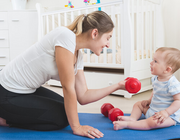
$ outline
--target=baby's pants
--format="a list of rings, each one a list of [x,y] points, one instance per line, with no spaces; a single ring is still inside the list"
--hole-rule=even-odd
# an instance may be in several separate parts
[[[11,92],[5,89],[0,85],[0,117],[6,119],[7,123],[11,127],[15,127],[27,129],[43,131],[56,130],[64,128],[69,125],[65,111],[64,104],[64,98],[58,94],[54,92],[43,87],[38,88],[34,93],[28,94],[19,94]]]

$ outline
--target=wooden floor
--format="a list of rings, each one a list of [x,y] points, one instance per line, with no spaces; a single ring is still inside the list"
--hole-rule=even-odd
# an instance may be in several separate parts
[[[121,96],[113,95],[109,95],[102,99],[96,102],[88,104],[89,105],[82,105],[78,104],[78,112],[81,113],[100,113],[100,109],[103,103],[109,103],[113,104],[113,106],[118,108],[122,110],[125,113],[131,113],[132,108],[135,102],[147,99],[149,99],[149,98],[151,94],[152,90],[148,90],[150,91],[143,92],[136,95],[133,95],[132,98],[128,99]],[[52,90],[61,95],[63,95],[62,90],[62,88],[58,87],[57,87],[46,85],[43,86],[45,87]]]

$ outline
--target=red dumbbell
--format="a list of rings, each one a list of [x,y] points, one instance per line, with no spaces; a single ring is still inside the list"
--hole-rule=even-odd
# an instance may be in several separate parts
[[[123,116],[125,114],[118,108],[114,108],[114,106],[112,104],[108,103],[104,103],[101,107],[101,112],[104,116],[109,118],[112,122],[117,120],[118,115],[119,116]]]
[[[125,84],[125,87],[128,92],[134,94],[138,92],[141,88],[141,83],[138,79],[131,77],[129,77],[124,80],[127,80]]]

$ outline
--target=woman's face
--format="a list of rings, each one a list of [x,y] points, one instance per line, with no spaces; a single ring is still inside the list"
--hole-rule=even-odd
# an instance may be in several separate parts
[[[91,51],[93,51],[98,57],[105,46],[106,47],[109,48],[110,43],[110,39],[112,36],[113,30],[110,32],[102,34],[100,37],[96,36],[98,37],[93,40],[95,42],[93,43],[92,44]]]

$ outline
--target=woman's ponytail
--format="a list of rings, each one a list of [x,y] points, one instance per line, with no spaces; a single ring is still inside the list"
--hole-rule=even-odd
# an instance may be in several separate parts
[[[91,13],[86,15],[83,14],[78,16],[68,27],[67,25],[67,28],[74,32],[76,35],[77,36],[81,34],[82,33],[89,31],[91,29],[96,29],[94,28],[98,29],[99,34],[107,33],[108,32],[112,31],[112,30],[114,27],[114,25],[111,19],[105,12],[101,11],[95,11]]]
[[[76,35],[76,36],[82,33],[83,30],[82,27],[84,17],[83,13],[82,15],[79,15],[71,24],[67,26],[67,28],[74,32]]]

